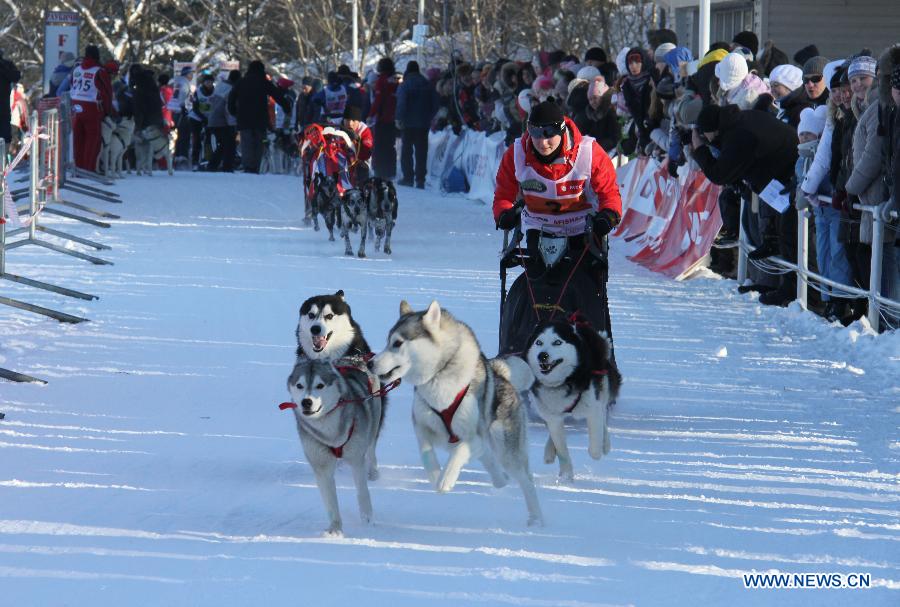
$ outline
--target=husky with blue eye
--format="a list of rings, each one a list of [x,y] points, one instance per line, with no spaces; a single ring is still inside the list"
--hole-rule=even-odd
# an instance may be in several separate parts
[[[527,343],[526,360],[536,379],[530,391],[535,410],[547,425],[550,435],[545,447],[545,463],[551,463],[558,458],[560,480],[573,481],[573,468],[566,441],[564,422],[567,417],[587,421],[589,440],[588,452],[593,459],[599,459],[610,451],[608,424],[608,407],[617,397],[622,380],[619,371],[610,359],[611,345],[606,333],[595,331],[586,320],[570,320],[543,321],[535,330]]]

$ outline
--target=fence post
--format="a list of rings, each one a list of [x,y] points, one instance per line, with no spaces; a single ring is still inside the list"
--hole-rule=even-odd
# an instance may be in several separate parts
[[[739,225],[738,248],[738,258],[737,279],[738,285],[743,285],[747,278],[747,255],[745,251],[744,214],[744,209],[745,203],[744,196],[740,196],[740,218]]]
[[[797,275],[796,296],[801,305],[804,309],[808,310],[808,277],[809,227],[809,216],[805,210],[796,210],[798,215],[797,242]],[[794,210],[789,209],[788,213]]]
[[[5,274],[5,253],[6,235],[5,230],[6,226],[5,215],[5,205],[2,196],[5,196],[5,192],[0,187],[0,278]],[[0,173],[5,172],[7,163],[6,144],[5,139],[0,138]],[[15,212],[15,205],[13,202],[13,212]]]
[[[40,195],[40,168],[41,164],[40,145],[40,125],[38,117],[38,113],[35,109],[32,113],[30,128],[34,136],[32,140],[32,146],[30,154],[30,203],[29,207],[30,219],[28,229],[29,239],[34,240],[36,239],[37,218],[38,214],[38,199]]]
[[[880,294],[882,267],[883,246],[884,242],[883,235],[883,222],[877,206],[866,206],[863,210],[872,214],[873,218],[873,227],[872,250],[870,273],[870,286],[868,300],[868,319],[870,324],[875,331],[879,331],[880,319],[880,307],[878,299]]]

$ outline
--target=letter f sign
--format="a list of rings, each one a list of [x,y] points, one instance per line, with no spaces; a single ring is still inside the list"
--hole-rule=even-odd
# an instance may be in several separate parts
[[[59,34],[58,39],[58,46],[60,47],[64,47],[68,38],[68,34]]]

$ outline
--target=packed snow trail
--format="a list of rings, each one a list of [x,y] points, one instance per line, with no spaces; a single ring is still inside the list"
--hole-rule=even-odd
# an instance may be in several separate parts
[[[90,317],[92,322],[71,327],[9,308],[0,309],[0,364],[50,381],[46,387],[0,383],[0,451],[4,456],[0,481],[0,605],[389,605],[456,604],[550,606],[641,605],[896,605],[900,599],[900,469],[900,337],[870,335],[862,325],[840,330],[796,309],[769,309],[734,291],[734,282],[705,278],[677,283],[627,263],[614,242],[610,295],[616,348],[626,386],[611,416],[612,453],[598,462],[588,458],[585,428],[570,429],[576,479],[572,485],[556,485],[556,467],[541,462],[546,429],[530,426],[530,455],[547,526],[528,529],[519,488],[493,489],[477,462],[467,467],[453,493],[438,496],[424,478],[409,417],[411,388],[393,391],[379,448],[382,477],[371,484],[375,524],[360,524],[348,468],[337,472],[345,539],[323,539],[326,515],[311,471],[304,460],[291,414],[278,410],[293,361],[298,306],[307,296],[343,289],[371,345],[380,350],[403,297],[421,309],[434,297],[474,329],[488,355],[497,352],[499,239],[487,205],[402,187],[392,257],[345,258],[342,244],[302,226],[296,177],[176,173],[175,177],[128,178],[115,187],[126,202],[112,210],[123,217],[108,231],[65,221],[66,230],[113,246],[102,253],[116,265],[97,267],[31,246],[9,254],[9,271],[99,295],[100,301],[86,303],[10,283],[0,282],[0,294]],[[743,572],[870,574],[869,590],[745,590]]]

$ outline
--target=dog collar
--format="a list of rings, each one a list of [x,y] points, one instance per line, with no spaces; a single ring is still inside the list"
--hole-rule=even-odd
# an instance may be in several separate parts
[[[453,433],[451,426],[453,418],[468,390],[470,386],[467,385],[457,394],[452,404],[447,408],[441,411],[431,408],[442,420],[449,435],[449,443],[454,444],[460,441],[459,437]]]

